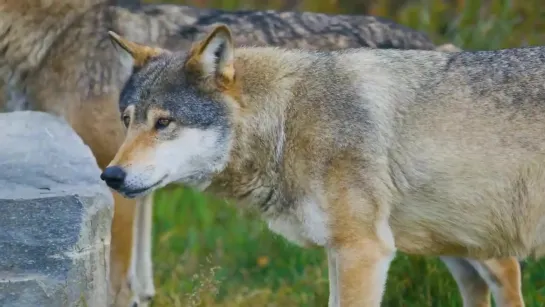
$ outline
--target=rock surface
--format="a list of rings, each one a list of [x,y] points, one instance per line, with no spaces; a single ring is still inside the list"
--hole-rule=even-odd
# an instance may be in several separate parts
[[[41,112],[22,111],[0,114],[0,307],[14,307],[107,306],[107,285],[111,221],[113,217],[113,197],[100,178],[100,170],[90,150],[64,120]]]

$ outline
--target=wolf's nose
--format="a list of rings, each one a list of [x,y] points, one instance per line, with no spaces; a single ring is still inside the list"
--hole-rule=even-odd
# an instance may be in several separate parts
[[[124,181],[126,177],[126,173],[121,167],[115,166],[110,166],[112,167],[107,167],[102,173],[100,176],[101,179],[106,182],[107,185],[111,188],[116,190],[120,188],[123,184]]]

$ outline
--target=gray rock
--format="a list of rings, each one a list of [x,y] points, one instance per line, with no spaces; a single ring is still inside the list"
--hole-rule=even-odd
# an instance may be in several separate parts
[[[107,281],[109,266],[110,229],[113,216],[113,198],[108,188],[100,179],[100,170],[90,150],[64,120],[42,112],[21,111],[0,114],[0,307],[107,306]]]

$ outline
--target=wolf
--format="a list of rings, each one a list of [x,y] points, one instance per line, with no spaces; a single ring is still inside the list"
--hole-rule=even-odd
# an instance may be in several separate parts
[[[31,109],[50,113],[64,118],[91,149],[100,167],[104,169],[114,157],[125,137],[125,128],[120,120],[119,97],[121,90],[133,72],[134,59],[120,59],[118,49],[111,43],[107,30],[113,30],[127,38],[145,44],[183,50],[190,48],[194,40],[201,39],[218,20],[230,25],[235,45],[276,46],[314,50],[330,50],[366,46],[375,48],[420,49],[437,49],[456,52],[458,47],[447,44],[436,47],[427,35],[379,17],[331,15],[305,12],[245,11],[226,11],[169,5],[150,5],[120,6],[115,1],[97,0],[5,0],[0,2],[0,107],[5,111]],[[151,256],[151,219],[152,195],[129,200],[114,191],[115,211],[112,227],[110,262],[110,286],[113,306],[145,306],[155,293]],[[514,293],[518,293],[520,276],[518,264],[513,261],[488,260],[492,263],[453,258],[443,261],[453,266],[452,272],[459,281],[464,300],[475,301],[487,300],[489,290],[505,293],[504,289],[515,289]]]
[[[330,291],[329,306],[380,306],[389,265],[397,250],[411,254],[479,259],[539,257],[543,253],[545,166],[545,105],[545,87],[542,81],[545,47],[522,48],[493,51],[456,52],[360,48],[337,51],[316,51],[267,47],[235,47],[230,28],[225,25],[218,25],[188,50],[174,51],[134,43],[110,31],[111,39],[135,60],[136,69],[120,95],[121,119],[128,133],[118,152],[101,175],[106,184],[127,198],[142,197],[168,184],[180,184],[236,201],[239,205],[259,211],[272,230],[298,245],[323,247],[328,254]],[[499,298],[498,305],[523,306],[525,302],[513,300],[507,295]]]

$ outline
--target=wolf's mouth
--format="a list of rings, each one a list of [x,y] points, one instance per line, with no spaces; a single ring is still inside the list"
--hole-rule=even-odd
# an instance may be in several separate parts
[[[146,192],[160,185],[166,179],[167,175],[164,175],[160,180],[153,184],[147,187],[143,188],[136,189],[130,190],[123,190],[122,193],[126,196],[130,198],[134,198],[140,195],[146,194]]]

